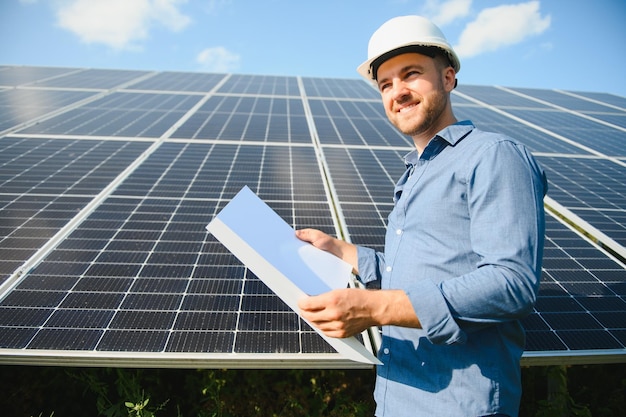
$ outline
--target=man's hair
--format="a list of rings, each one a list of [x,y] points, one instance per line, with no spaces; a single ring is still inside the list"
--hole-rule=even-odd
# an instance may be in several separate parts
[[[398,48],[383,54],[371,63],[371,72],[374,80],[377,80],[378,75],[377,73],[380,66],[386,61],[396,56],[407,53],[416,53],[424,55],[434,59],[438,69],[446,68],[449,66],[453,66],[451,61],[446,51],[438,47],[434,46],[411,45]]]

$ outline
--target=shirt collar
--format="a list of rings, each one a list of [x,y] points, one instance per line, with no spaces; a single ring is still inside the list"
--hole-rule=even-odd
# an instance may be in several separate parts
[[[440,131],[436,136],[441,138],[446,141],[451,145],[455,145],[470,133],[475,127],[470,120],[464,120],[448,126]]]
[[[455,146],[455,145],[469,134],[475,127],[472,122],[468,120],[464,120],[448,126],[440,131],[428,144],[420,156],[415,149],[404,156],[405,163],[407,167],[416,165],[418,159],[432,159],[447,145]]]

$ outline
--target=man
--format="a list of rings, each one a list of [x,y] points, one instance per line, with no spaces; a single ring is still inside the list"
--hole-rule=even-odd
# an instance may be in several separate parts
[[[415,147],[405,158],[407,169],[394,189],[395,206],[388,219],[384,253],[336,239],[315,229],[297,230],[298,237],[349,262],[358,278],[367,286],[376,284],[381,290],[345,289],[303,299],[299,304],[302,316],[331,337],[348,337],[372,326],[382,326],[382,342],[378,356],[384,365],[378,367],[375,395],[377,417],[422,416],[476,416],[496,415],[517,416],[521,393],[519,361],[524,347],[524,333],[519,321],[532,310],[538,290],[543,250],[544,226],[543,198],[547,188],[545,176],[527,149],[506,136],[480,131],[468,121],[458,123],[452,111],[449,94],[456,86],[456,74],[460,68],[459,59],[439,29],[420,16],[402,16],[386,22],[371,36],[367,60],[358,69],[359,73],[377,85],[388,118],[400,131],[412,137]]]

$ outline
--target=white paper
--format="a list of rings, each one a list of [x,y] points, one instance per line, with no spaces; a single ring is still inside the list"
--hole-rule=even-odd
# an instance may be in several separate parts
[[[297,301],[307,295],[317,295],[335,289],[346,288],[350,280],[352,267],[348,263],[297,238],[294,229],[248,188],[244,187],[220,212],[206,227],[210,232],[293,310],[298,313]],[[365,363],[380,364],[380,361],[355,338],[333,338],[325,335],[315,327],[311,326],[332,346],[341,354],[352,360]]]

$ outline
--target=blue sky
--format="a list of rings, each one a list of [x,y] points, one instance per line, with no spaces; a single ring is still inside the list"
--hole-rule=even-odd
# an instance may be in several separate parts
[[[436,21],[461,58],[460,83],[600,92],[626,96],[626,79],[623,73],[626,66],[626,1],[622,0],[336,0],[301,1],[297,0],[0,0],[0,64],[177,71],[195,71],[347,78],[358,78],[355,68],[366,58],[368,39],[374,30],[390,17],[408,14],[421,14]]]

